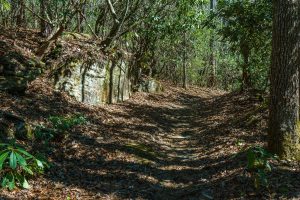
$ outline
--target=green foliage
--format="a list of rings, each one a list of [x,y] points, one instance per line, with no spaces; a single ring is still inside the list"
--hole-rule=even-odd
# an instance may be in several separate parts
[[[252,87],[259,89],[266,89],[268,82],[268,75],[270,62],[270,58],[271,50],[272,22],[272,0],[259,0],[255,1],[247,0],[235,0],[235,1],[219,0],[217,11],[211,15],[206,23],[212,28],[216,30],[221,37],[223,42],[227,42],[229,45],[231,51],[240,55],[243,60],[240,64],[240,67],[247,64],[247,69],[249,72]],[[216,20],[222,23],[213,23]]]
[[[221,36],[226,40],[230,42],[233,50],[239,50],[243,47],[241,46],[247,44],[254,48],[261,48],[265,47],[266,42],[270,42],[270,36],[272,25],[272,0],[259,0],[255,1],[247,0],[242,0],[232,1],[220,0],[218,3],[218,9],[216,15],[220,18],[224,20],[222,26],[216,28]]]
[[[61,131],[63,132],[68,130],[77,125],[78,125],[86,123],[86,119],[82,116],[78,115],[70,117],[52,116],[49,119],[49,120],[51,123],[53,128],[57,131]]]
[[[277,157],[273,155],[266,150],[262,147],[258,146],[257,146],[250,148],[247,152],[247,158],[248,162],[247,165],[247,169],[251,172],[254,177],[254,186],[257,188],[261,186],[265,186],[266,187],[268,186],[267,173],[271,171],[272,170],[270,162],[270,160],[276,159]]]
[[[149,20],[150,27],[161,26],[150,33],[148,27],[143,29],[147,38],[150,34],[154,39],[148,43],[152,44],[157,40],[157,44],[153,47],[158,52],[149,59],[157,58],[156,64],[162,66],[156,66],[160,72],[159,77],[166,79],[171,79],[176,83],[181,82],[183,74],[183,57],[186,56],[188,69],[188,83],[203,86],[208,86],[213,72],[211,65],[212,54],[216,62],[215,76],[216,82],[216,87],[230,91],[240,89],[243,82],[243,67],[247,62],[247,71],[249,71],[251,87],[263,90],[267,89],[268,85],[268,78],[270,59],[271,47],[272,7],[270,0],[260,0],[256,1],[246,0],[238,0],[232,1],[220,0],[215,12],[212,12],[206,2],[181,0],[176,2],[176,8],[173,15],[162,18],[158,17]],[[153,64],[150,60],[148,65]]]
[[[43,125],[40,125],[36,127],[34,133],[36,140],[45,141],[43,142],[47,143],[53,139],[63,137],[71,130],[74,126],[84,124],[86,123],[86,118],[80,115],[76,115],[74,116],[65,117],[57,116],[53,116],[49,117],[48,121],[50,122],[50,125],[47,127]]]
[[[11,3],[10,5],[9,1],[5,0],[0,0],[0,6],[1,10],[8,11],[11,9]]]
[[[179,0],[175,1],[165,0],[126,0],[112,1],[116,16],[112,14],[109,7],[105,1],[59,1],[47,1],[45,17],[51,24],[54,30],[65,24],[65,32],[71,32],[78,31],[82,34],[90,34],[104,40],[110,37],[113,41],[108,46],[112,49],[125,49],[134,57],[133,72],[137,76],[139,70],[142,70],[143,75],[150,75],[149,71],[153,72],[152,76],[164,79],[171,80],[176,83],[181,83],[183,74],[183,65],[187,66],[187,79],[190,84],[196,84],[202,86],[210,86],[211,75],[213,74],[216,81],[215,87],[227,90],[233,90],[240,89],[242,82],[242,70],[245,62],[243,58],[245,53],[249,59],[247,66],[250,76],[251,87],[258,89],[268,89],[269,60],[271,49],[272,5],[271,0],[218,0],[217,7],[214,13],[209,7],[209,0]],[[16,1],[0,0],[0,20],[6,28],[17,24],[17,10],[22,8],[21,4]],[[24,1],[26,6],[32,10],[25,9],[26,28],[40,29],[38,21],[41,1],[33,0]],[[59,57],[62,48],[58,45],[47,58],[55,59]],[[216,68],[212,70],[211,60],[215,60]],[[82,19],[78,18],[77,11],[82,12]],[[116,18],[120,23],[120,27],[115,26]],[[13,13],[7,10],[11,5]],[[116,32],[113,37],[109,34]]]
[[[3,188],[7,188],[11,191],[17,187],[21,187],[25,189],[31,188],[27,180],[27,177],[31,177],[43,173],[44,169],[50,166],[45,161],[32,155],[25,150],[22,146],[15,143],[13,140],[10,144],[0,144],[0,171],[1,185]]]
[[[55,134],[54,130],[46,127],[43,125],[39,125],[35,127],[34,134],[35,140],[42,142],[46,145],[48,145],[50,141],[54,138]]]

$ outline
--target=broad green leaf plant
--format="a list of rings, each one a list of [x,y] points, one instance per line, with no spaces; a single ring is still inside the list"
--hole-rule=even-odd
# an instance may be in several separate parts
[[[16,187],[20,187],[26,189],[30,188],[29,182],[28,184],[27,178],[43,173],[44,169],[49,166],[46,162],[32,155],[25,150],[22,146],[15,143],[13,140],[10,144],[2,143],[0,145],[0,182],[2,187],[11,190],[15,189]]]
[[[277,156],[270,153],[262,147],[258,146],[253,146],[255,147],[250,148],[247,153],[247,158],[248,162],[247,165],[247,169],[251,171],[254,176],[254,185],[257,189],[261,186],[267,187],[268,185],[267,173],[273,170],[271,166],[270,161],[271,160],[277,159]]]

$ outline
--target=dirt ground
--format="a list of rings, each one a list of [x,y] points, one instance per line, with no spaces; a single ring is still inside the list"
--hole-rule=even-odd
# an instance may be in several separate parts
[[[31,179],[30,183],[32,187],[29,191],[18,189],[12,192],[1,189],[0,198],[5,199],[157,199],[269,199],[300,199],[300,168],[297,163],[287,162],[274,162],[272,171],[268,176],[270,187],[255,189],[250,175],[245,168],[247,164],[247,159],[244,151],[252,145],[263,145],[267,138],[266,109],[261,101],[254,95],[225,93],[221,91],[194,87],[184,90],[165,83],[165,91],[158,94],[137,93],[133,95],[131,99],[123,103],[96,107],[84,105],[73,100],[65,94],[53,90],[48,83],[42,80],[36,80],[24,96],[14,96],[4,93],[0,93],[0,109],[13,112],[23,117],[34,124],[44,123],[49,116],[65,116],[79,113],[87,117],[87,124],[77,126],[71,130],[67,138],[61,141],[53,142],[46,151],[52,166],[42,177]],[[31,144],[33,149],[35,151],[35,144]]]

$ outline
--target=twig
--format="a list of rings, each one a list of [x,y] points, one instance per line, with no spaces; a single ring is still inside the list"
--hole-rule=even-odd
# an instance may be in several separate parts
[[[82,11],[79,12],[80,14],[84,19],[85,20],[88,27],[92,33],[94,37],[98,39],[98,37],[95,32],[94,32],[92,28],[88,22],[85,16]]]

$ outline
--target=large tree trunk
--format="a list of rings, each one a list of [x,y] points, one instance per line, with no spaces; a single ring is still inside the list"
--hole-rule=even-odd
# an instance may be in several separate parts
[[[300,133],[299,110],[299,83],[300,49],[300,27],[299,0],[274,0],[273,37],[271,76],[271,92],[269,130],[269,138],[268,145],[271,152],[275,153],[284,159],[300,160]]]

